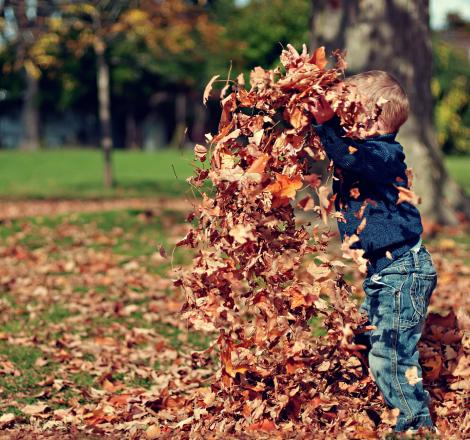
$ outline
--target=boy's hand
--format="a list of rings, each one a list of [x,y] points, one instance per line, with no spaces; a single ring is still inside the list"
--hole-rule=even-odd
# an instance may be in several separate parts
[[[331,119],[335,114],[333,110],[329,104],[322,95],[320,96],[313,106],[312,112],[314,117],[318,124],[322,124],[327,121]]]

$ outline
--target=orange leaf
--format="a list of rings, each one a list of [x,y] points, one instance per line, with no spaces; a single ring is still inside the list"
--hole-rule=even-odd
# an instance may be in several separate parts
[[[289,359],[286,364],[286,370],[288,374],[292,374],[295,373],[298,369],[306,367],[304,366],[306,365],[302,362],[301,361],[297,362],[291,359]]]
[[[105,379],[102,383],[102,388],[107,391],[110,392],[114,392],[119,390],[123,388],[123,384],[119,382],[115,383],[113,383],[107,379]]]
[[[299,174],[298,176],[290,177],[276,172],[276,181],[265,188],[268,191],[272,193],[275,197],[282,198],[287,198],[294,199],[298,189],[302,188],[302,180]]]
[[[294,128],[299,129],[305,126],[309,123],[309,119],[303,112],[299,107],[295,107],[291,113],[290,116],[290,122]]]
[[[164,402],[166,408],[179,408],[183,406],[186,400],[184,397],[172,396],[167,397]]]
[[[256,173],[263,174],[267,163],[269,159],[269,155],[268,155],[264,153],[263,154],[254,160],[254,161],[246,171],[248,173]]]
[[[244,373],[249,369],[245,367],[234,367],[231,361],[230,363],[226,364],[225,367],[226,372],[233,378],[235,378],[236,374],[239,373]]]
[[[251,411],[252,411],[250,406],[246,403],[244,403],[242,411],[242,412],[246,419],[247,418],[251,415]]]
[[[127,404],[131,398],[131,394],[117,394],[112,396],[109,400],[109,404],[113,406],[123,406],[127,405]]]
[[[397,204],[403,203],[404,202],[408,202],[414,205],[416,205],[420,203],[420,197],[416,195],[413,191],[407,188],[401,186],[393,185],[397,188],[398,192],[398,197]]]
[[[276,425],[271,420],[263,419],[262,421],[254,423],[248,426],[248,430],[255,431],[253,430],[266,431],[268,432],[276,430]]]
[[[291,297],[291,307],[294,309],[299,306],[306,305],[305,297],[296,289],[290,289],[289,293]]]
[[[311,62],[315,64],[319,69],[323,69],[325,68],[327,64],[325,48],[326,47],[322,46],[318,48],[317,48],[314,53],[311,59]]]
[[[355,199],[356,199],[360,196],[360,192],[358,188],[351,188],[350,192],[350,196]]]
[[[348,150],[350,154],[354,154],[357,150],[358,149],[352,146],[350,146],[349,145]]]
[[[85,419],[85,423],[88,425],[96,425],[105,422],[109,422],[115,419],[117,417],[116,416],[112,414],[108,414],[104,412],[103,408],[98,407],[90,413],[84,414],[83,418]]]
[[[220,356],[223,367],[225,371],[230,377],[235,378],[237,372],[242,373],[243,373],[247,371],[248,369],[244,367],[234,367],[234,366],[231,359],[231,347],[226,347],[228,348],[222,351],[221,350]]]

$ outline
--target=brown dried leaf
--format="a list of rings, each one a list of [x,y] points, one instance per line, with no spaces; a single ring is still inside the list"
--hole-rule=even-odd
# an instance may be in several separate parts
[[[204,105],[206,105],[209,98],[210,93],[212,89],[214,82],[221,76],[219,75],[214,75],[209,81],[204,90],[203,95],[203,101]]]

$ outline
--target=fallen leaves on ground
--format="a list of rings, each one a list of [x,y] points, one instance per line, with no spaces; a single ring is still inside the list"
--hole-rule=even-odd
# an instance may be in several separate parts
[[[47,216],[78,212],[98,212],[121,209],[160,210],[167,208],[174,210],[187,210],[188,202],[183,199],[173,198],[125,198],[121,199],[85,200],[64,199],[40,200],[20,200],[16,201],[8,200],[4,200],[0,201],[0,220],[22,218],[29,216]]]
[[[189,438],[189,429],[208,414],[194,406],[211,406],[217,397],[210,386],[210,378],[218,369],[217,359],[204,353],[211,340],[198,333],[190,333],[178,314],[184,300],[172,286],[169,260],[163,258],[159,250],[163,243],[157,231],[164,231],[168,240],[164,246],[167,250],[187,232],[182,218],[173,211],[135,211],[80,215],[76,214],[55,218],[22,219],[2,224],[0,283],[2,294],[0,302],[0,427],[4,438],[52,439],[99,438]],[[431,251],[439,271],[439,285],[432,299],[431,310],[441,314],[430,316],[421,348],[426,384],[433,399],[438,425],[446,439],[460,439],[464,432],[465,383],[468,379],[468,333],[461,340],[460,320],[450,313],[453,309],[458,316],[469,311],[469,249],[462,244],[464,238],[454,238],[458,231],[444,231],[432,242]],[[330,429],[341,417],[343,429],[337,432],[339,438],[377,438],[393,424],[391,412],[384,412],[383,402],[354,357],[337,366],[327,354],[313,361],[320,371],[345,368],[342,378],[326,386],[347,391],[353,396],[350,401],[339,395],[335,402],[321,395],[308,402],[311,409],[317,411]],[[273,425],[267,418],[252,422],[244,436],[255,438],[311,438],[309,427],[302,422]],[[302,374],[312,360],[292,357],[285,366],[291,374]],[[247,400],[241,407],[242,414],[253,419],[262,409],[261,400]],[[307,268],[321,279],[328,272],[319,260]],[[344,270],[344,266],[333,246],[327,262]],[[236,377],[246,368],[239,359],[233,359],[230,374]],[[262,393],[261,383],[245,384],[247,395]],[[301,304],[306,298],[299,292],[291,291],[293,304]],[[288,407],[297,412],[299,402],[293,397]],[[181,201],[181,209],[187,213],[191,207]],[[242,438],[242,435],[224,434],[228,438]],[[365,390],[371,393],[369,398],[362,397]],[[351,366],[357,375],[349,376]],[[179,263],[188,265],[189,257]],[[329,307],[326,301],[317,306]]]
[[[192,349],[208,346],[207,338],[195,332],[188,333],[186,325],[179,316],[183,298],[171,289],[171,257],[163,258],[159,250],[163,243],[169,250],[185,233],[187,229],[179,212],[162,210],[158,211],[126,211],[102,214],[72,215],[56,218],[20,219],[13,222],[4,221],[0,252],[2,263],[0,271],[0,428],[8,432],[22,432],[28,438],[39,438],[54,433],[53,438],[75,438],[72,432],[123,438],[141,438],[150,426],[159,426],[162,434],[171,430],[163,425],[176,420],[175,409],[181,417],[193,416],[186,407],[186,396],[191,396],[200,388],[206,389],[205,382],[212,371],[206,368],[194,368]],[[176,255],[175,259],[181,263],[183,257]]]

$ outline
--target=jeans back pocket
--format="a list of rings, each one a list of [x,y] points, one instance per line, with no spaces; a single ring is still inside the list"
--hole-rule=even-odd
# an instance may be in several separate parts
[[[437,279],[437,274],[425,274],[417,272],[413,272],[411,275],[411,284],[405,283],[400,293],[400,327],[405,329],[413,327],[423,322],[425,318],[431,295],[436,285]]]

